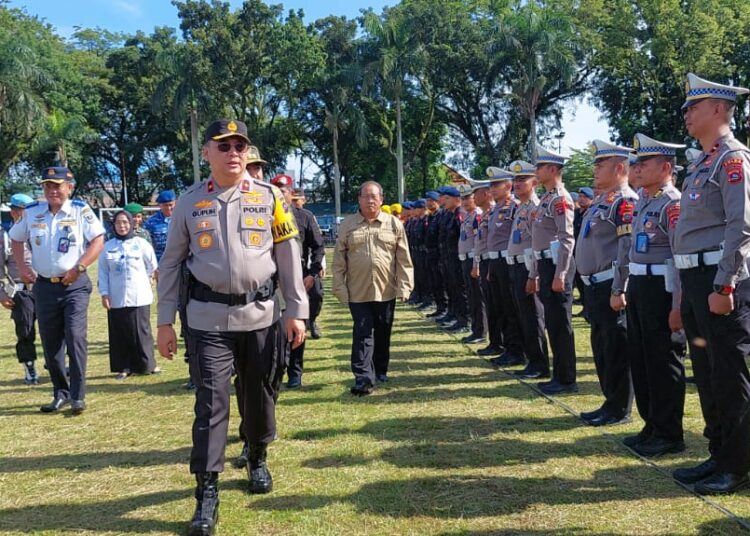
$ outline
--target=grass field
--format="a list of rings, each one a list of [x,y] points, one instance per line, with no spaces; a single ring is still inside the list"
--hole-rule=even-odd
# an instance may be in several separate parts
[[[408,307],[399,306],[394,332],[391,382],[364,399],[349,395],[350,313],[328,295],[321,322],[325,338],[308,342],[303,389],[282,392],[278,408],[279,440],[270,447],[269,461],[276,485],[272,494],[252,497],[244,492],[245,472],[228,466],[222,476],[220,535],[328,534],[478,534],[735,534],[743,530],[735,517],[750,521],[750,492],[705,502],[668,477],[670,469],[700,461],[707,454],[695,387],[689,385],[685,421],[688,452],[647,464],[619,444],[621,438],[640,429],[640,421],[602,431],[587,427],[565,409],[590,410],[601,403],[584,322],[576,320],[581,393],[551,401],[491,366]],[[37,407],[51,399],[48,378],[38,387],[25,387],[14,354],[12,321],[0,321],[0,534],[183,534],[194,507],[194,480],[188,472],[193,395],[181,388],[188,372],[184,362],[159,360],[163,374],[117,382],[108,370],[106,321],[96,290],[91,298],[88,409],[81,417],[40,414]],[[237,414],[234,407],[227,456],[233,459],[241,448],[236,435]]]

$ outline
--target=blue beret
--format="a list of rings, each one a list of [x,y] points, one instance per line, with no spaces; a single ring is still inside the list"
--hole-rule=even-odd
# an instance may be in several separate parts
[[[460,193],[458,189],[454,187],[444,187],[443,191],[444,195],[446,195],[452,197],[460,197]]]
[[[578,200],[579,194],[575,192],[570,192],[571,198],[572,198],[574,202]]]
[[[11,196],[9,202],[10,206],[16,208],[20,208],[24,209],[25,208],[34,201],[31,197],[23,193],[18,193]]]
[[[157,198],[156,201],[157,204],[165,203],[173,201],[176,199],[176,193],[172,190],[166,190],[161,192]]]
[[[425,199],[420,199],[413,202],[413,208],[420,209],[426,208],[426,203]]]
[[[426,198],[430,199],[434,201],[439,201],[440,194],[436,191],[428,191],[426,194]]]
[[[407,210],[409,210],[413,208],[413,202],[409,201],[404,201],[401,205],[402,209]]]
[[[594,193],[592,188],[588,187],[581,187],[583,188],[579,188],[578,193],[583,195],[589,198],[589,199],[593,199],[594,197]]]

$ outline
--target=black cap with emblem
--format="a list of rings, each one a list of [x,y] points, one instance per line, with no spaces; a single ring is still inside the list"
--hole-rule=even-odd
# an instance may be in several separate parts
[[[220,119],[210,124],[205,132],[204,143],[205,143],[211,140],[217,141],[232,137],[239,137],[251,143],[248,137],[247,126],[241,121],[229,119]]]
[[[66,167],[49,167],[44,170],[41,177],[40,182],[53,182],[58,183],[71,182],[75,179],[71,171]]]

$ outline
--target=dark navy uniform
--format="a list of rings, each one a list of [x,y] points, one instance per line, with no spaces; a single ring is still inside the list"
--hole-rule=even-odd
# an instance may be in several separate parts
[[[441,208],[427,216],[425,227],[425,257],[430,290],[436,307],[436,316],[446,312],[447,308],[446,297],[445,282],[441,272],[440,234],[440,223],[444,209]]]

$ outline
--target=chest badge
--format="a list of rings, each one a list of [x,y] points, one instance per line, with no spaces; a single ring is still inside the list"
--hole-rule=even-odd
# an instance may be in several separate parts
[[[198,240],[198,244],[201,249],[206,249],[210,248],[213,244],[213,238],[211,233],[206,232],[199,235]]]

